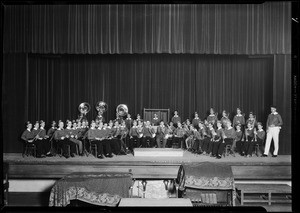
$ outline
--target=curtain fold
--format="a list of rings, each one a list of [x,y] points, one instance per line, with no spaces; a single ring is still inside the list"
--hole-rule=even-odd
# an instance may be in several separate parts
[[[282,55],[260,57],[182,54],[162,54],[82,55],[52,55],[28,54],[28,60],[26,54],[4,54],[3,91],[2,97],[3,123],[3,131],[5,140],[11,143],[4,143],[4,152],[20,152],[22,147],[17,138],[25,128],[25,122],[43,119],[49,125],[54,120],[76,119],[79,113],[77,107],[82,102],[88,102],[93,107],[87,116],[89,120],[95,119],[97,113],[93,106],[99,101],[105,101],[108,105],[108,110],[104,115],[107,120],[114,119],[117,105],[126,103],[133,118],[138,114],[143,115],[143,108],[178,110],[182,119],[192,118],[193,113],[197,111],[201,119],[205,118],[210,107],[214,107],[219,114],[224,109],[230,112],[231,119],[233,118],[236,107],[240,107],[247,115],[252,110],[257,116],[258,120],[265,124],[267,117],[270,112],[270,106],[273,102],[278,105],[278,111],[283,116],[284,126],[280,137],[281,155],[290,153],[291,136],[289,126],[291,122],[290,97],[290,66],[289,57]]]
[[[291,54],[291,2],[267,2],[262,4],[187,4],[153,5],[147,4],[115,5],[5,5],[4,12],[4,52],[9,53],[17,52],[22,53],[86,54],[157,53],[186,53],[209,54]]]

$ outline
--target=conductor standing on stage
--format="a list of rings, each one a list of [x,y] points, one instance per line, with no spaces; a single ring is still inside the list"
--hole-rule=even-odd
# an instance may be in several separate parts
[[[266,127],[267,133],[266,143],[264,153],[262,156],[263,157],[267,157],[269,152],[270,146],[272,139],[274,140],[274,151],[272,157],[277,157],[278,153],[279,145],[279,134],[281,127],[283,123],[282,119],[278,112],[276,112],[276,106],[272,105],[274,106],[271,106],[271,114],[269,114]]]

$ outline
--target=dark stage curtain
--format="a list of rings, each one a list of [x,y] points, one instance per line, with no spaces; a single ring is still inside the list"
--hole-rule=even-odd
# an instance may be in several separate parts
[[[162,109],[178,110],[182,119],[192,118],[192,114],[197,110],[202,120],[211,106],[220,112],[224,109],[233,112],[238,106],[245,112],[253,111],[257,116],[258,120],[265,124],[267,117],[270,112],[270,106],[274,101],[278,106],[278,110],[282,115],[285,126],[280,137],[280,154],[290,154],[291,136],[288,128],[291,122],[290,108],[290,57],[282,55],[258,57],[240,56],[234,55],[230,56],[186,54],[142,54],[102,55],[72,55],[4,54],[3,94],[3,119],[4,141],[4,152],[20,152],[21,148],[18,138],[25,128],[24,123],[28,120],[33,121],[43,119],[49,124],[53,120],[76,119],[78,114],[77,108],[80,102],[87,102],[92,105],[92,109],[87,116],[89,120],[96,118],[95,102],[102,100],[108,104],[108,110],[104,115],[107,120],[115,118],[115,110],[118,104],[127,104],[130,112],[134,118],[137,113],[143,115],[143,108]],[[235,114],[231,113],[231,118]]]
[[[180,4],[166,5],[146,5],[142,4],[124,5],[5,5],[4,12],[4,52],[9,53],[17,52],[30,53],[67,53],[71,54],[124,53],[186,53],[209,54],[291,54],[291,2],[267,2],[262,4],[196,4],[184,5]]]

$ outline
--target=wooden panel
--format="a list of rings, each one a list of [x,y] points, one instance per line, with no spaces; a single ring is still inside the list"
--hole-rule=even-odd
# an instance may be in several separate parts
[[[27,179],[36,178],[61,178],[65,175],[75,172],[99,172],[103,171],[120,172],[126,172],[131,171],[135,177],[141,177],[150,175],[154,177],[168,177],[172,178],[177,176],[177,173],[179,168],[179,164],[158,164],[142,163],[133,165],[127,164],[70,164],[72,163],[64,164],[23,164],[19,163],[17,164],[10,164],[9,169],[9,178],[23,178]],[[232,165],[232,170],[235,180],[291,180],[291,165]]]
[[[11,165],[9,168],[9,177],[12,178],[61,178],[66,175],[75,172],[104,172],[108,171],[113,172],[128,172],[130,169],[133,174],[134,178],[138,178],[147,175],[148,177],[151,176],[154,178],[159,176],[168,177],[172,178],[177,176],[177,171],[178,173],[179,166],[147,166],[114,166],[92,165],[88,166],[86,165]]]
[[[262,180],[291,180],[291,166],[285,166],[287,165],[281,166],[278,165],[274,166],[267,166],[263,165],[261,166],[230,166],[232,167],[232,171],[235,179],[246,180],[255,180],[253,179]]]

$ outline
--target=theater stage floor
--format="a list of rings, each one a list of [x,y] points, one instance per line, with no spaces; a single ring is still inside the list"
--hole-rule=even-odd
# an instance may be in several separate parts
[[[233,165],[260,165],[264,164],[273,165],[275,164],[280,165],[291,165],[291,155],[279,155],[275,158],[271,157],[260,157],[254,156],[249,158],[241,156],[238,154],[234,157],[230,155],[219,159],[204,155],[198,155],[185,151],[182,157],[136,157],[131,154],[115,156],[112,158],[99,159],[94,157],[93,155],[85,156],[77,156],[73,158],[67,158],[56,156],[52,157],[40,158],[36,158],[29,156],[22,157],[21,153],[3,153],[3,161],[9,163],[19,163],[21,162],[25,164],[30,163],[44,164],[56,162],[57,163],[78,163],[82,164],[89,163],[97,164],[106,163],[104,164],[111,163],[116,164],[125,163],[129,164],[132,163],[173,163],[178,164],[183,163],[202,162],[206,161],[213,162],[227,163]]]

